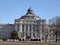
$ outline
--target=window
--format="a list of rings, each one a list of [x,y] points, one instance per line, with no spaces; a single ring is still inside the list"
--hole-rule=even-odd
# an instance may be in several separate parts
[[[50,28],[50,33],[52,31]]]
[[[35,33],[35,25],[33,25],[33,30]]]
[[[24,25],[21,26],[23,27],[22,30],[24,33]]]
[[[26,25],[26,33],[28,30],[28,25]]]
[[[33,21],[34,23],[36,22],[34,21]]]
[[[33,37],[35,37],[35,33],[33,33]]]
[[[54,28],[53,31],[55,30]]]
[[[27,16],[26,19],[28,18]]]
[[[28,35],[26,32],[26,37]]]
[[[31,32],[30,35],[31,37]]]
[[[24,33],[21,33],[21,37],[24,37]]]
[[[31,31],[31,24],[30,26],[30,33]]]

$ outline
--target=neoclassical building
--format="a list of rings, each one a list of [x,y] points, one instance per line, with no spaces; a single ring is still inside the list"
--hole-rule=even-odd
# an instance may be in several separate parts
[[[39,16],[35,15],[35,14],[31,8],[31,6],[27,11],[27,13],[19,18],[20,19],[15,19],[14,26],[15,24],[15,29],[18,33],[20,39],[22,40],[22,39],[26,40],[31,39],[39,39],[44,40],[45,39],[44,36],[44,31],[46,28],[46,20],[45,19],[41,19]]]
[[[45,19],[42,19],[34,13],[31,7],[28,9],[27,8],[27,13],[19,18],[14,20],[14,24],[0,24],[0,39],[4,39],[3,38],[7,39],[11,39],[11,32],[15,30],[17,31],[19,38],[19,39],[23,40],[27,40],[36,39],[43,41],[56,41],[56,35],[53,33],[57,30],[56,29],[55,30],[56,26],[54,26],[47,24]],[[60,41],[60,32],[57,37],[57,40]]]

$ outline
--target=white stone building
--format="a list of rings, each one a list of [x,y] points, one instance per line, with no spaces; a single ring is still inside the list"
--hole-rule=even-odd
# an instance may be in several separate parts
[[[52,26],[48,24],[46,24],[46,20],[45,19],[41,19],[39,16],[35,15],[35,14],[31,8],[31,6],[27,11],[27,13],[19,18],[17,19],[15,19],[14,24],[0,24],[0,39],[6,38],[4,39],[10,39],[11,37],[11,32],[14,30],[16,30],[18,34],[19,38],[19,39],[24,40],[22,39],[26,40],[37,39],[39,40],[40,39],[42,41],[56,41],[56,35],[54,33],[55,30],[56,32],[55,28],[57,27],[53,26]],[[60,41],[60,31],[57,37],[57,40]]]
[[[38,16],[36,16],[31,8],[31,6],[27,11],[27,13],[20,18],[19,19],[15,19],[14,26],[15,24],[15,29],[18,33],[20,39],[22,40],[22,39],[26,40],[31,39],[39,39],[44,40],[44,32],[46,25],[46,20],[44,19],[42,19]],[[28,39],[26,38],[29,37]]]

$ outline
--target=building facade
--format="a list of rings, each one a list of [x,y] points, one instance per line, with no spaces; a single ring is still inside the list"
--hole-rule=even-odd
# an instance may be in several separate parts
[[[57,41],[55,42],[60,41],[60,27],[58,30],[57,27],[54,25],[48,25],[48,34],[47,41]]]
[[[10,39],[11,37],[11,32],[13,31],[15,27],[14,28],[14,24],[0,24],[0,39]]]
[[[51,25],[46,24],[46,20],[45,19],[41,19],[39,16],[35,15],[35,14],[31,8],[31,6],[27,11],[27,13],[19,18],[17,19],[15,19],[14,24],[0,24],[0,39],[5,39],[3,38],[8,39],[12,38],[11,37],[11,32],[15,30],[17,31],[19,38],[19,39],[23,40],[27,40],[36,39],[43,41],[56,41],[56,35],[53,33],[56,31],[56,27]],[[57,36],[57,39],[59,42],[60,38],[60,32]]]
[[[39,18],[39,16],[36,16],[31,8],[31,6],[27,11],[27,13],[20,18],[19,19],[15,19],[15,29],[18,33],[20,39],[22,40],[22,39],[26,40],[33,39],[39,39],[44,40],[44,32],[46,25],[46,20],[44,19]],[[28,37],[28,38],[27,39],[27,37]]]

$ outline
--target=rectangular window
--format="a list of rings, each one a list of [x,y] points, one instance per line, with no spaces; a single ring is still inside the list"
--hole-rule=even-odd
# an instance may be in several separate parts
[[[22,25],[22,30],[24,33],[24,25]]]
[[[21,37],[24,37],[24,33],[21,33]]]
[[[29,33],[26,33],[26,37],[28,34]]]
[[[26,33],[28,30],[28,25],[26,25]]]
[[[31,24],[30,26],[30,33],[31,31]]]
[[[33,33],[33,37],[35,37],[35,33]]]
[[[33,32],[35,32],[35,25],[33,25]]]

